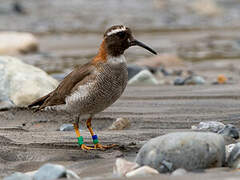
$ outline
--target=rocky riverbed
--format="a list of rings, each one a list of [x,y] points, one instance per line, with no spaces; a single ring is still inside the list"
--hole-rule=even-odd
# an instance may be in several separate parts
[[[63,173],[63,177],[87,179],[123,179],[127,178],[118,175],[130,176],[147,172],[152,175],[147,179],[237,179],[239,175],[239,144],[235,145],[239,140],[240,114],[239,88],[240,58],[240,23],[239,0],[205,0],[187,1],[169,0],[99,1],[95,0],[90,2],[71,0],[43,0],[39,1],[29,0],[11,0],[1,2],[0,9],[0,86],[0,179],[16,172],[27,173],[40,178],[39,174],[47,169],[59,173]],[[58,83],[54,78],[59,81],[77,65],[85,63],[95,56],[104,30],[114,24],[124,24],[131,27],[136,38],[147,44],[157,51],[159,55],[154,57],[145,50],[135,47],[127,50],[126,57],[129,63],[129,71],[131,75],[127,88],[122,97],[110,107],[95,117],[93,121],[93,126],[103,144],[118,144],[113,149],[102,151],[97,150],[86,152],[79,149],[72,126],[67,124],[63,125],[69,117],[65,114],[45,112],[35,112],[23,106],[36,97],[42,95],[41,86],[48,86],[39,84],[28,89],[24,88],[27,82],[27,76],[31,76],[33,83],[40,82],[37,75],[31,73],[41,72],[50,82],[49,89],[54,88]],[[148,165],[156,169],[142,168],[135,164],[133,169],[121,169],[122,160],[116,158],[123,158],[131,162],[136,162],[142,165]],[[85,122],[81,122],[80,129],[87,144],[91,146],[91,137],[85,126]],[[4,55],[13,56],[21,61],[10,58],[15,62],[11,64],[5,61],[10,59]],[[48,73],[51,77],[47,77],[45,73],[24,63],[38,67]],[[154,151],[163,156],[154,158]],[[16,75],[14,70],[21,71],[21,76]],[[145,177],[133,177],[133,179],[145,179]],[[25,33],[14,33],[9,31],[21,31]],[[205,134],[205,130],[216,134]],[[148,141],[158,136],[156,141]],[[161,166],[155,164],[160,159]],[[123,164],[127,168],[131,163]],[[157,174],[164,171],[168,174]],[[17,83],[20,77],[22,83]],[[151,144],[146,149],[145,144]],[[56,164],[64,166],[55,166],[50,164]],[[214,142],[213,137],[219,141]],[[70,173],[75,172],[76,177]],[[197,135],[198,131],[204,131]],[[164,149],[161,143],[165,143]]]

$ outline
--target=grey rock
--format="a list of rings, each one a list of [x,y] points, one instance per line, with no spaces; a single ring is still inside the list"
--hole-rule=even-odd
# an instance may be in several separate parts
[[[127,66],[128,74],[128,80],[129,80],[145,68],[142,67],[137,65],[129,65]]]
[[[73,131],[74,129],[74,128],[73,124],[62,124],[59,129],[61,131]]]
[[[16,106],[10,99],[6,100],[0,100],[0,110],[6,110],[12,108]]]
[[[145,70],[140,71],[138,74],[131,78],[128,82],[128,84],[133,85],[157,85],[158,83],[158,82],[151,72],[145,69]]]
[[[191,76],[187,78],[184,80],[184,84],[189,85],[198,85],[205,84],[205,79],[203,77],[194,75],[192,76]]]
[[[31,180],[33,179],[29,176],[25,174],[18,172],[16,172],[11,175],[4,178],[3,180]]]
[[[196,126],[192,126],[193,131],[194,130],[207,131],[208,131],[216,133],[223,129],[226,126],[223,123],[215,121],[210,121],[206,122],[201,122]]]
[[[234,147],[230,153],[229,158],[228,156],[227,162],[228,166],[235,169],[239,169],[240,167],[240,143],[237,143]]]
[[[224,140],[223,136],[215,133],[207,132],[181,132],[177,133],[172,133],[157,137],[152,139],[145,144],[139,151],[136,158],[136,162],[141,166],[147,165],[158,170],[160,173],[171,172],[179,168],[183,168],[190,171],[192,170],[209,168],[212,167],[221,167],[225,161],[225,147]]]
[[[24,106],[29,104],[38,98],[48,93],[56,88],[59,83],[45,72],[38,68],[24,63],[20,60],[12,57],[6,56],[0,56],[0,100],[10,100],[18,106]]]
[[[177,77],[174,82],[174,85],[184,85],[184,79],[180,77]]]
[[[47,163],[48,164],[45,164],[39,168],[37,172],[35,173],[33,177],[34,177],[34,180],[53,180],[61,178],[66,178],[67,176],[66,170],[64,166],[60,165]]]
[[[220,134],[226,136],[228,136],[234,139],[239,139],[239,134],[238,130],[234,125],[230,124],[227,125],[222,129],[217,132]]]

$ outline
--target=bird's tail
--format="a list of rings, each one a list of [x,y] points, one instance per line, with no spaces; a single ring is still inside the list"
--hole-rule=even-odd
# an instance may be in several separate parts
[[[36,106],[41,106],[49,96],[51,94],[48,94],[36,100],[32,103],[29,105],[28,104],[28,108],[30,108]]]

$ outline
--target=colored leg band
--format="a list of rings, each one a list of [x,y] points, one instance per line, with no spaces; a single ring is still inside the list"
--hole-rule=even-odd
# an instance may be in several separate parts
[[[93,144],[95,144],[99,143],[97,135],[93,135],[92,137],[93,141]]]
[[[80,135],[78,138],[78,143],[81,147],[82,144],[84,144],[83,139],[82,135],[81,137]]]

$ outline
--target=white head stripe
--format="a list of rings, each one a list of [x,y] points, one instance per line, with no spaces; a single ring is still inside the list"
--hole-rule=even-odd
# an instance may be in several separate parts
[[[119,32],[127,30],[126,29],[126,28],[124,25],[123,27],[116,29],[114,29],[107,33],[108,37],[109,36],[113,34],[115,34]]]

